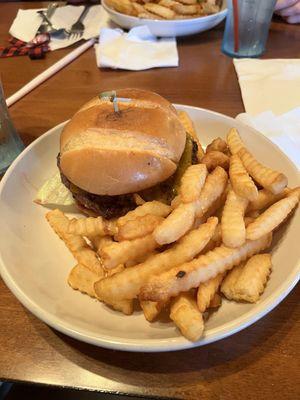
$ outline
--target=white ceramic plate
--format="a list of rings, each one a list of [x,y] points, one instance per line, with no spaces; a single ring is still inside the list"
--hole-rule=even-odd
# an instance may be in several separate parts
[[[48,225],[45,219],[46,209],[33,203],[37,190],[56,170],[56,158],[59,148],[59,136],[64,123],[46,133],[34,142],[16,159],[3,178],[0,188],[0,213],[1,229],[0,252],[0,272],[7,285],[24,306],[39,318],[54,328],[77,339],[103,347],[131,351],[165,351],[183,349],[206,344],[233,334],[250,325],[270,311],[290,292],[297,281],[299,273],[299,238],[300,232],[299,219],[300,209],[292,218],[275,239],[273,254],[274,269],[263,296],[257,304],[239,304],[224,300],[220,309],[207,320],[204,338],[195,344],[182,337],[172,323],[164,322],[147,323],[140,311],[129,317],[113,311],[101,303],[71,289],[67,284],[67,276],[75,262],[70,253]],[[253,151],[258,158],[270,166],[284,172],[288,177],[290,186],[300,185],[300,179],[296,168],[284,154],[261,134],[233,119],[217,113],[193,107],[177,106],[188,112],[194,121],[202,143],[207,144],[217,136],[225,137],[230,127],[237,127],[248,148]]]
[[[196,18],[180,20],[160,20],[142,19],[117,12],[108,6],[104,0],[102,0],[102,5],[109,15],[112,21],[123,28],[130,29],[137,26],[146,25],[154,36],[163,37],[185,36],[194,34],[211,29],[220,23],[226,16],[227,10],[226,5],[226,1],[223,1],[222,10],[219,12],[212,15]]]

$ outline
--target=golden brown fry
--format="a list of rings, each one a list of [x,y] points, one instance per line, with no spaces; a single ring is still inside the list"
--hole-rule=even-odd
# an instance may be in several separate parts
[[[113,8],[117,11],[121,13],[123,13],[127,15],[134,15],[134,10],[132,4],[133,3],[129,0],[106,0],[106,2],[108,6]]]
[[[84,236],[88,236],[88,237],[100,235],[105,236],[108,232],[106,226],[106,222],[102,217],[92,218],[94,217],[90,217],[86,218],[83,218],[70,220],[67,229],[67,233]]]
[[[143,19],[160,20],[164,19],[163,18],[155,14],[148,12],[150,11],[145,10],[143,13],[139,13],[138,16],[138,18]]]
[[[138,206],[143,205],[146,201],[138,194],[137,193],[133,194],[133,196],[134,200],[137,205]]]
[[[189,116],[185,111],[178,111],[178,115],[180,120],[184,127],[187,133],[192,137],[194,141],[196,141],[198,147],[197,156],[199,163],[201,159],[204,155],[203,147],[202,146],[200,142],[194,126],[193,122]]]
[[[140,301],[140,305],[142,309],[146,320],[150,322],[157,318],[157,317],[164,306],[164,303],[153,302],[149,301]]]
[[[200,283],[205,282],[219,274],[224,272],[239,264],[244,260],[261,251],[267,248],[271,242],[272,234],[269,234],[255,241],[247,241],[244,245],[239,248],[234,249],[223,246],[218,247],[211,251],[189,262],[178,266],[156,276],[152,276],[152,278],[148,280],[147,284],[142,287],[140,293],[141,300],[160,301],[166,301],[171,297],[176,297],[180,292],[185,292],[200,285]]]
[[[237,154],[239,151],[240,150],[245,147],[243,142],[242,141],[238,132],[235,128],[232,128],[229,132],[227,136],[227,143],[229,147],[230,151],[232,155]]]
[[[104,267],[110,269],[115,267],[120,264],[124,264],[129,261],[134,261],[138,259],[145,254],[152,251],[159,246],[155,240],[152,234],[150,234],[144,237],[135,239],[131,241],[114,242],[111,244],[102,248],[100,251],[100,253]]]
[[[154,3],[148,3],[144,6],[146,10],[163,18],[168,19],[173,19],[175,15],[175,12],[172,10],[166,7],[164,7]]]
[[[178,2],[179,2],[186,5],[194,5],[198,3],[198,1],[196,0],[178,0]]]
[[[237,195],[235,193],[233,190],[229,190],[223,211],[221,222],[222,240],[225,246],[236,248],[241,246],[245,242],[246,238],[246,230],[244,220],[244,215],[248,204],[248,200]]]
[[[290,193],[290,189],[286,188],[281,193],[277,194],[276,195],[266,189],[259,190],[258,193],[257,199],[254,200],[250,202],[247,208],[247,213],[253,211],[259,211],[271,205],[285,197]]]
[[[72,234],[66,233],[69,223],[68,219],[60,210],[56,209],[47,213],[46,218],[51,226],[58,236],[62,239],[77,261],[78,263],[83,265],[89,269],[100,277],[104,276],[104,271],[98,258],[96,254],[83,238],[81,236]]]
[[[196,217],[202,217],[209,209],[222,195],[227,186],[228,177],[226,171],[220,167],[216,167],[212,173],[208,175],[198,200],[195,202],[196,210]]]
[[[143,237],[153,232],[156,227],[163,221],[164,218],[149,214],[141,217],[137,217],[135,220],[131,220],[124,224],[125,225],[120,226],[117,234],[115,238],[119,241],[128,240],[132,240],[141,237]]]
[[[246,148],[243,148],[238,151],[238,156],[239,156],[248,172],[255,180],[257,182],[266,189],[270,191],[275,194],[281,193],[287,185],[288,181],[286,176],[284,174],[267,167],[258,162],[253,156]]]
[[[249,224],[246,230],[246,235],[247,239],[251,240],[255,240],[274,230],[280,223],[284,221],[286,217],[290,214],[297,205],[299,201],[299,193],[300,189],[293,191],[285,198],[280,200],[272,205],[255,219],[252,223]]]
[[[142,13],[145,13],[146,11],[143,5],[136,2],[132,2],[133,11],[134,10],[136,15],[138,15]]]
[[[229,168],[229,157],[225,154],[222,152],[213,150],[203,156],[201,160],[202,163],[206,165],[208,172],[214,170],[218,165],[226,170]]]
[[[96,297],[96,295],[94,289],[94,283],[98,281],[99,280],[99,276],[84,266],[80,264],[77,264],[71,271],[68,278],[68,283],[74,290],[78,290],[83,293],[87,294],[91,297]]]
[[[219,137],[215,139],[206,147],[206,154],[207,154],[212,151],[218,151],[223,153],[227,155],[229,154],[229,150],[226,141]]]
[[[221,273],[209,280],[200,284],[197,291],[197,302],[198,308],[201,313],[205,312],[207,308],[209,308],[212,300],[217,292],[224,277],[225,273]]]
[[[178,207],[181,203],[182,202],[181,199],[180,195],[178,195],[172,200],[171,205],[172,210],[173,210]]]
[[[111,236],[95,236],[90,238],[89,238],[93,247],[96,252],[100,255],[100,250],[104,247],[109,245],[113,243],[113,240]]]
[[[221,306],[222,302],[222,297],[217,293],[216,292],[210,303],[208,308],[217,308]]]
[[[201,9],[199,5],[197,4],[191,5],[175,4],[177,5],[173,5],[172,9],[178,14],[185,15],[191,15],[199,13],[199,12]]]
[[[249,200],[250,201],[255,201],[258,197],[258,191],[256,186],[252,179],[249,175],[238,155],[235,154],[231,156],[230,161],[229,174],[230,180],[232,187],[236,194]]]
[[[179,4],[178,1],[170,0],[160,0],[158,4],[165,7],[170,8],[172,9],[174,5]]]
[[[181,200],[183,203],[187,203],[195,201],[199,197],[205,181],[207,174],[207,167],[203,164],[195,164],[188,167],[181,179],[180,192]]]
[[[195,214],[195,207],[194,203],[181,203],[177,208],[173,210],[171,214],[154,230],[153,235],[157,243],[161,245],[173,243],[180,238],[187,232],[192,228],[194,222]]]
[[[245,220],[247,217],[250,218],[253,220],[257,218],[260,214],[259,211],[249,211],[251,212],[247,212],[247,216],[246,215]],[[247,226],[246,223],[245,225]]]
[[[245,301],[253,303],[258,301],[260,296],[263,291],[272,267],[271,256],[270,254],[258,254],[250,258],[245,264],[235,268],[228,275],[222,285],[222,293],[229,299],[240,301]]]
[[[152,202],[147,202],[133,210],[133,211],[128,212],[125,216],[121,217],[117,220],[117,226],[119,227],[123,225],[129,221],[146,215],[149,214],[158,216],[162,217],[166,217],[171,211],[171,207],[165,204],[158,201],[150,201]]]
[[[187,293],[182,293],[172,301],[170,311],[170,317],[181,332],[186,338],[192,341],[196,341],[200,339],[203,333],[204,328],[204,324],[202,315],[198,310],[196,302],[193,298],[191,294]]]
[[[218,221],[217,218],[209,218],[208,221],[197,229],[190,232],[185,236],[175,245],[171,248],[148,259],[143,263],[130,268],[126,268],[123,272],[112,277],[102,280],[95,285],[95,290],[98,296],[107,302],[114,300],[135,298],[139,293],[141,286],[145,284],[150,277],[161,272],[169,269],[184,262],[192,259],[195,255],[199,254],[209,241],[215,230]]]

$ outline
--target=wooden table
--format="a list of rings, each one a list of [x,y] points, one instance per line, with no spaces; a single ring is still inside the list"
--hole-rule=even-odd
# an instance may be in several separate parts
[[[299,288],[294,290],[276,309],[254,325],[229,338],[194,350],[157,354],[140,354],[112,351],[94,347],[69,338],[53,330],[30,314],[0,281],[0,380],[12,380],[95,390],[183,399],[299,399],[299,350],[300,346],[299,335]],[[96,67],[94,50],[90,49],[78,59],[12,107],[10,111],[16,127],[26,144],[57,124],[71,117],[81,104],[102,90],[125,87],[136,87],[149,89],[160,93],[173,102],[193,105],[215,110],[233,116],[243,111],[239,88],[231,59],[221,54],[220,49],[222,28],[179,41],[180,68],[160,69],[139,72],[117,71],[101,71]],[[25,57],[0,59],[0,68],[6,95],[10,95],[31,79],[70,51],[66,49],[47,54],[44,60],[32,61]],[[266,57],[273,58],[294,58],[300,56],[300,28],[277,22],[272,24]],[[18,9],[36,7],[47,3],[1,3],[0,22],[0,44],[6,42],[8,29]]]

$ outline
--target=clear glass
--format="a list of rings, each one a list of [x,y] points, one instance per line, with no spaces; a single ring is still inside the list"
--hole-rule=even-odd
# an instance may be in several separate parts
[[[228,11],[222,45],[222,52],[231,57],[241,58],[246,57],[257,57],[264,53],[271,21],[276,0],[238,0],[238,25],[239,47],[237,51],[235,50],[234,27],[233,0],[227,0]]]
[[[2,175],[6,170],[12,162],[21,152],[24,148],[24,145],[17,133],[13,125],[9,115],[6,103],[4,96],[2,85],[0,80],[0,175]]]

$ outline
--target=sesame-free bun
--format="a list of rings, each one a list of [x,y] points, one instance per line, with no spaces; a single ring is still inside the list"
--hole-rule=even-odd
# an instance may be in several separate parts
[[[174,173],[185,146],[186,133],[178,117],[175,109],[167,100],[155,93],[137,89],[123,89],[117,91],[119,112],[115,113],[113,105],[109,100],[104,100],[97,97],[85,104],[66,125],[61,135],[60,146],[60,166],[63,173],[72,183],[90,193],[101,195],[118,195],[132,193],[151,187],[165,180]],[[123,102],[121,98],[130,99],[130,101]]]

